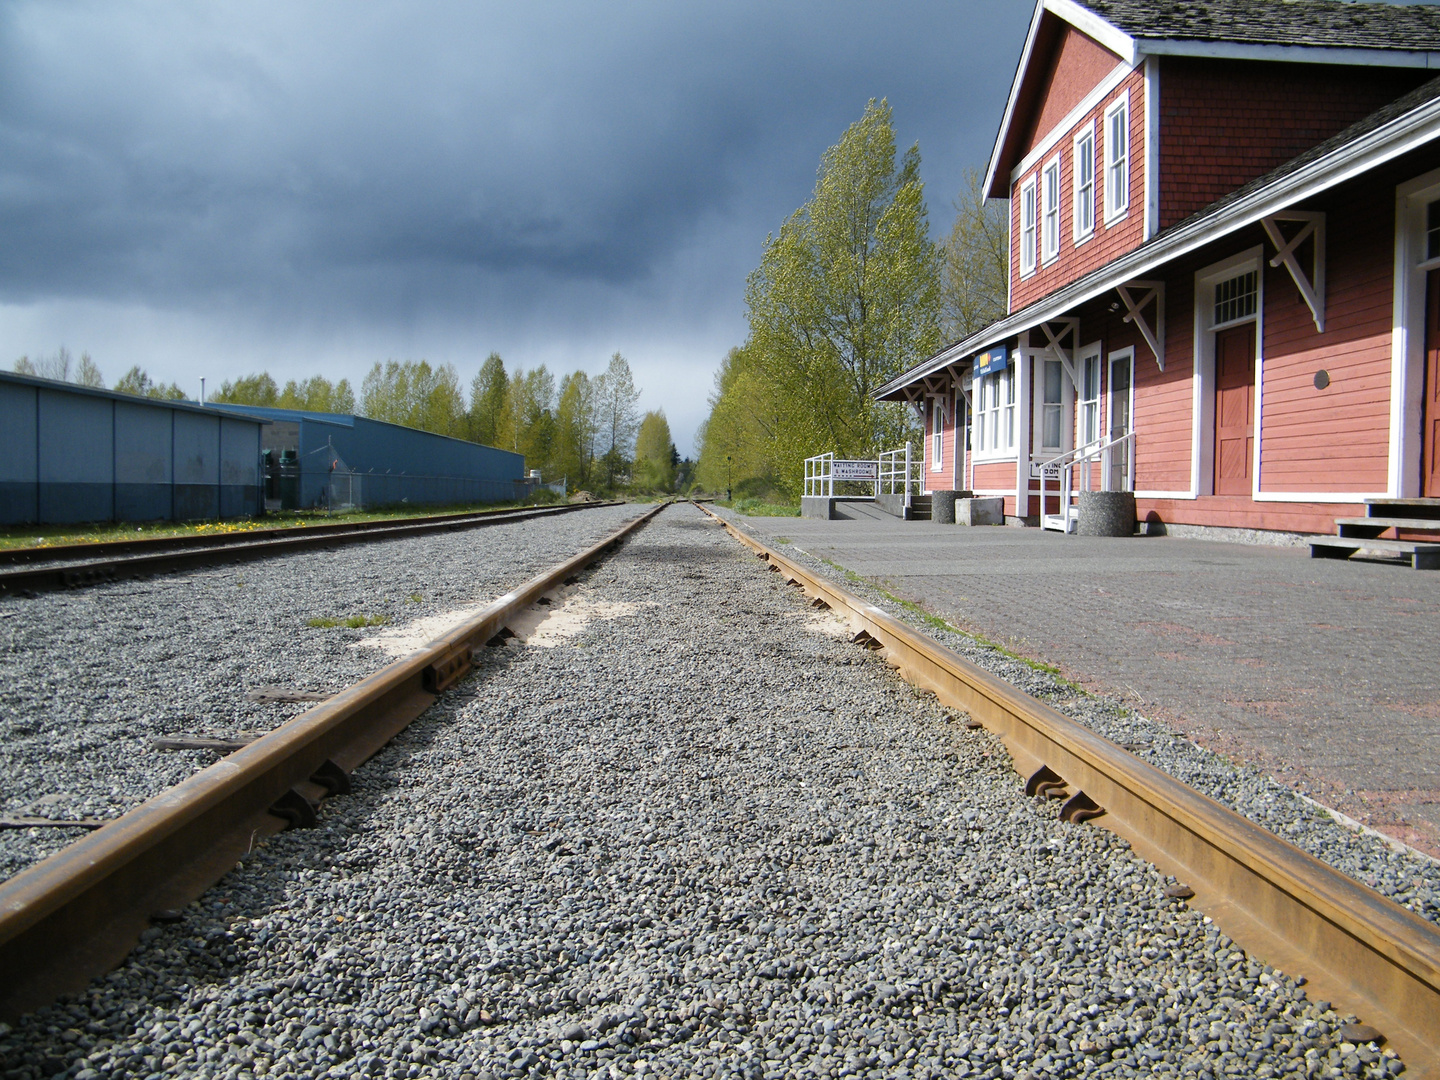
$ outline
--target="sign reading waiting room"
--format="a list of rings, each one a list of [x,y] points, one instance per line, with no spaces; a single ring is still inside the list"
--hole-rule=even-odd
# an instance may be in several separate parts
[[[841,481],[875,481],[878,476],[878,462],[873,460],[857,460],[835,459],[832,463],[831,475],[834,480]]]

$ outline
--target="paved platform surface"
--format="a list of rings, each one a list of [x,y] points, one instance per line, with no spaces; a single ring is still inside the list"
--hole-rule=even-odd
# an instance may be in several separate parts
[[[899,521],[864,505],[850,506],[851,519],[741,518],[755,533],[788,540],[1021,655],[1050,663],[1088,689],[1108,692],[1217,751],[1253,762],[1325,803],[1434,855],[1440,856],[1440,573],[1390,564],[1309,559],[1308,550],[1172,538],[1083,538],[1014,527],[968,527]]]

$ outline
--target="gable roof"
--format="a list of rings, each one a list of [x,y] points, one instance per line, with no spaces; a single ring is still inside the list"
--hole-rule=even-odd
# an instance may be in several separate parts
[[[979,352],[1053,318],[1113,288],[1153,272],[1174,259],[1375,168],[1410,151],[1440,139],[1440,80],[1440,76],[1391,102],[1355,124],[1171,226],[1129,252],[922,361],[871,392],[876,400],[904,401],[906,387],[949,366],[963,363]]]
[[[1162,55],[1440,69],[1440,6],[1332,0],[1038,0],[986,172],[984,189],[988,198],[1009,198],[1010,171],[1023,156],[1021,141],[1046,77],[1043,70],[1067,24],[1087,35],[1133,68],[1149,56]]]

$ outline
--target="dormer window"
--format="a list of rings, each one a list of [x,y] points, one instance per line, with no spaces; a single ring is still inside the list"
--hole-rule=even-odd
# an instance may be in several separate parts
[[[1045,167],[1042,176],[1042,195],[1043,207],[1042,230],[1042,262],[1049,263],[1058,256],[1059,248],[1060,204],[1060,158],[1057,154]]]
[[[1092,124],[1075,136],[1072,163],[1074,198],[1072,233],[1074,242],[1077,246],[1093,235],[1095,220],[1095,136]]]
[[[1129,114],[1128,91],[1107,108],[1104,115],[1105,191],[1105,219],[1107,226],[1125,215],[1128,209],[1129,193]]]
[[[1037,206],[1036,177],[1032,176],[1022,183],[1020,191],[1020,227],[1019,266],[1020,274],[1023,278],[1034,273],[1036,268]]]

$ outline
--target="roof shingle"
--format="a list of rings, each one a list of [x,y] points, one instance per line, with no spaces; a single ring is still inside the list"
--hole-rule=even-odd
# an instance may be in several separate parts
[[[1175,40],[1271,45],[1431,51],[1440,49],[1440,7],[1427,4],[1404,5],[1338,0],[1078,0],[1084,6],[1136,40]]]

